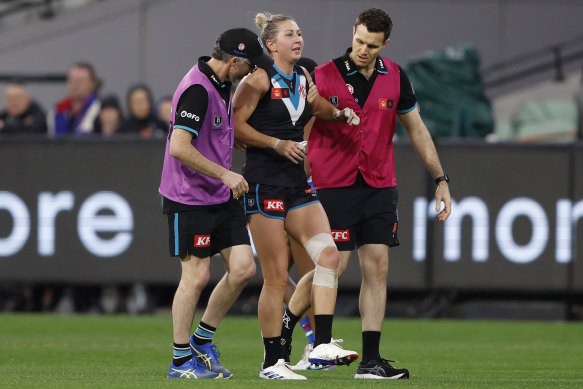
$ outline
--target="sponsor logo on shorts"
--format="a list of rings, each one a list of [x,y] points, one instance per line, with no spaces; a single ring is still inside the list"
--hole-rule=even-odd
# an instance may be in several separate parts
[[[349,229],[345,229],[347,230],[332,230],[331,233],[334,241],[337,242],[343,242],[350,241],[350,236]]]
[[[208,247],[211,245],[210,236],[211,235],[194,235],[194,247]]]
[[[338,96],[330,96],[329,99],[330,103],[336,107],[338,107]]]
[[[395,233],[397,229],[398,223],[394,223],[394,225],[392,231],[393,235]]]
[[[284,204],[282,200],[264,200],[264,207],[265,211],[284,211]]]
[[[315,194],[314,190],[311,188],[309,188],[305,190],[305,193],[310,194]]]
[[[274,99],[290,98],[290,92],[288,88],[272,88],[271,98]]]
[[[216,128],[217,126],[217,128],[221,126],[223,118],[222,116],[215,116],[214,119],[214,124]]]
[[[379,98],[379,109],[389,109],[393,107],[393,100],[391,100],[384,98]]]

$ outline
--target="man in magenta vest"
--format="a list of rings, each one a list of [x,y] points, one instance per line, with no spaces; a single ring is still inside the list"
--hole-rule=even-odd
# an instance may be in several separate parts
[[[199,379],[230,378],[233,374],[220,363],[218,349],[212,341],[216,328],[255,271],[255,267],[243,210],[237,199],[249,190],[248,184],[242,176],[231,171],[234,135],[230,93],[231,85],[253,70],[254,66],[267,67],[274,63],[265,52],[257,35],[246,29],[240,28],[226,31],[218,37],[211,57],[201,57],[180,82],[172,100],[172,121],[167,141],[161,181],[159,191],[163,198],[163,212],[168,215],[170,256],[180,258],[182,270],[181,278],[174,298],[172,310],[174,350],[168,378],[186,378]],[[197,302],[210,277],[210,256],[221,253],[227,271],[211,293],[207,307],[192,337],[191,332]]]
[[[316,120],[310,134],[307,148],[314,187],[329,219],[334,239],[342,257],[338,270],[340,276],[346,268],[351,250],[358,249],[363,279],[360,292],[359,305],[362,321],[362,359],[354,378],[367,379],[402,379],[410,377],[407,369],[394,368],[380,354],[379,345],[386,304],[386,286],[388,271],[388,248],[399,245],[397,237],[398,221],[396,208],[398,196],[392,142],[398,118],[405,128],[415,149],[436,183],[436,212],[445,203],[438,216],[439,221],[446,221],[451,211],[451,202],[448,184],[449,179],[442,169],[433,141],[421,118],[412,87],[403,69],[387,58],[380,56],[380,51],[388,44],[393,22],[384,11],[372,7],[359,15],[353,28],[352,47],[342,56],[317,67],[312,77],[320,94],[340,109],[351,108],[361,119],[360,125],[356,128],[339,123]],[[301,314],[310,303],[292,298],[289,306],[294,315]],[[297,296],[304,295],[295,291]]]

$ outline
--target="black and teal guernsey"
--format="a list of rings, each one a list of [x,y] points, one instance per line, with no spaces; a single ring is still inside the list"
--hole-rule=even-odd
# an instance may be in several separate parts
[[[292,75],[286,75],[274,65],[266,70],[270,81],[270,88],[259,101],[255,110],[246,122],[255,129],[264,134],[284,140],[303,141],[303,134],[304,126],[311,116],[307,103],[308,83],[305,75],[300,66],[294,66]],[[303,167],[303,163],[295,164],[271,148],[263,148],[249,147],[246,152],[246,160],[243,170],[243,175],[248,182],[287,187],[295,187],[307,183]]]

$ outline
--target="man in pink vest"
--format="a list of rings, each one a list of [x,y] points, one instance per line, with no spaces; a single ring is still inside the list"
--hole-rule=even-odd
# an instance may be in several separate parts
[[[159,192],[162,196],[163,213],[167,214],[169,229],[169,248],[171,257],[180,257],[182,273],[172,306],[174,349],[167,378],[205,379],[230,378],[233,374],[220,363],[217,346],[212,342],[216,328],[256,270],[243,209],[237,199],[249,190],[248,183],[241,175],[231,171],[232,156],[234,141],[234,125],[230,92],[232,83],[240,80],[257,66],[268,67],[274,62],[264,51],[259,37],[248,29],[238,28],[225,31],[217,38],[211,57],[200,57],[197,64],[188,71],[179,84],[172,99],[172,118],[166,148]],[[221,253],[227,271],[212,291],[206,309],[194,334],[190,335],[197,302],[210,277],[210,256]]]
[[[451,211],[451,200],[448,185],[449,178],[443,171],[432,139],[420,116],[414,92],[404,70],[387,58],[380,56],[380,51],[388,44],[393,22],[384,11],[372,7],[359,15],[353,28],[352,47],[342,56],[317,67],[312,77],[320,94],[340,109],[351,108],[361,120],[359,127],[351,127],[339,122],[315,121],[308,142],[308,154],[314,187],[329,219],[334,239],[342,257],[339,267],[339,276],[346,268],[351,250],[358,249],[363,279],[360,292],[359,305],[362,321],[362,360],[354,378],[367,379],[409,379],[409,370],[393,368],[380,354],[379,349],[381,331],[386,305],[386,286],[388,271],[388,248],[399,245],[397,234],[398,221],[396,208],[398,196],[392,143],[397,117],[405,128],[415,149],[436,183],[436,212],[445,203],[437,219],[445,222]],[[294,315],[301,315],[310,302],[292,298],[288,307]],[[296,291],[295,297],[305,295]]]

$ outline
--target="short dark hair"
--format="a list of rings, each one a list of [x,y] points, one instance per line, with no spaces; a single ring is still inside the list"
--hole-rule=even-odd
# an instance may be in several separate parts
[[[87,71],[92,81],[94,82],[95,86],[95,90],[98,91],[102,85],[102,82],[98,77],[94,67],[91,63],[87,62],[80,61],[74,63],[69,67],[72,68],[79,68],[83,69]]]
[[[386,41],[389,37],[393,26],[392,21],[388,14],[384,11],[378,8],[371,8],[362,12],[357,18],[354,25],[355,29],[361,24],[365,26],[369,32],[384,32],[384,40]]]

